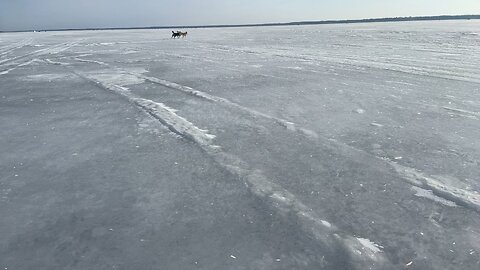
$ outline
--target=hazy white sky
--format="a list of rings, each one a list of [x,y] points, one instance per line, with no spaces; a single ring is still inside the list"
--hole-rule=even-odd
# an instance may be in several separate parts
[[[345,19],[404,16],[458,14],[480,14],[480,0],[0,0],[0,30],[50,29],[57,28],[112,27],[151,26],[174,25],[238,24],[247,23],[281,22],[334,19]]]

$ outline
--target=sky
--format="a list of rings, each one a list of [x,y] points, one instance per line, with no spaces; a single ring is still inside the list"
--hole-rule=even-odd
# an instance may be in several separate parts
[[[242,24],[255,23],[280,22],[337,19],[355,19],[381,17],[436,15],[480,14],[480,0],[0,0],[0,31],[76,28],[103,27],[173,26],[178,25]]]

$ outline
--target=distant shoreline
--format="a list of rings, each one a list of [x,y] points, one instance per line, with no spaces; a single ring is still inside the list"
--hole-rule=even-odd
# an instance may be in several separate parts
[[[290,26],[313,25],[342,24],[372,23],[381,22],[403,22],[426,21],[439,21],[462,20],[480,20],[480,15],[443,15],[441,16],[425,16],[403,17],[377,18],[364,19],[346,20],[333,20],[311,21],[304,21],[280,23],[270,23],[248,24],[237,24],[199,25],[169,26],[154,26],[132,27],[115,27],[81,28],[50,29],[18,30],[20,31],[0,31],[0,33],[31,32],[62,31],[84,31],[107,30],[131,30],[154,29],[187,29],[210,28],[227,28],[250,27],[275,26]]]

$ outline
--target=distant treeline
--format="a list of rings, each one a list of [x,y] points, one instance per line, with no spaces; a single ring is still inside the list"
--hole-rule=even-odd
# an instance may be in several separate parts
[[[434,21],[457,20],[467,20],[480,19],[480,15],[444,15],[440,16],[427,16],[405,17],[379,18],[348,20],[334,20],[312,21],[305,21],[281,23],[244,24],[227,25],[207,25],[173,26],[160,26],[138,27],[101,28],[61,29],[47,29],[24,31],[0,31],[0,33],[5,32],[28,32],[35,31],[39,32],[48,31],[56,31],[101,30],[118,30],[141,29],[177,29],[200,28],[221,28],[244,27],[274,26],[312,25],[339,24],[371,23],[380,22],[397,22],[420,21]]]
[[[463,20],[480,19],[480,15],[461,15],[449,16],[446,15],[442,16],[428,16],[406,17],[380,18],[363,19],[353,20],[338,20],[316,21],[295,22],[285,24],[288,25],[296,24],[300,25],[317,24],[338,24],[361,23],[386,22],[395,22],[418,21],[430,21],[453,20]]]

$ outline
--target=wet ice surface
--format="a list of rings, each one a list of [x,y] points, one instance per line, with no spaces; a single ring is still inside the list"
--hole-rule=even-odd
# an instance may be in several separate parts
[[[168,30],[100,31],[0,34],[0,240],[0,267],[11,269],[403,269],[478,269],[480,265],[480,144],[480,50],[480,22],[472,21],[313,26],[191,30],[187,39],[171,40]]]

